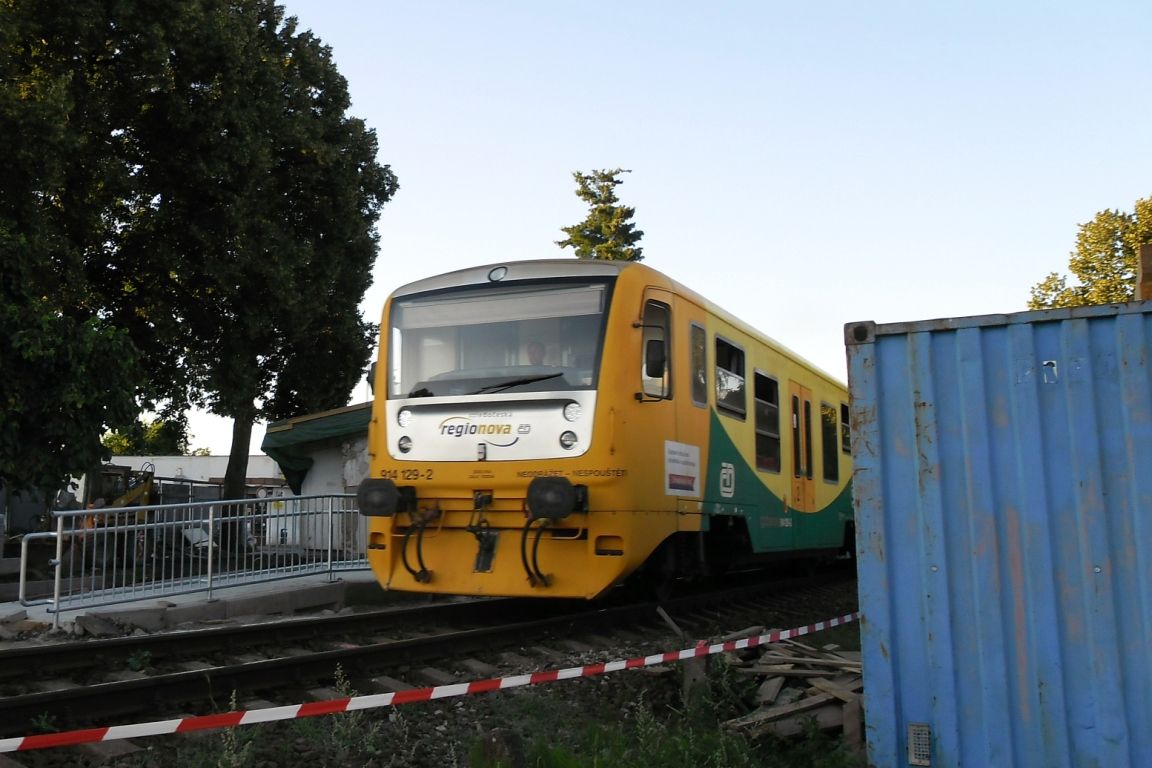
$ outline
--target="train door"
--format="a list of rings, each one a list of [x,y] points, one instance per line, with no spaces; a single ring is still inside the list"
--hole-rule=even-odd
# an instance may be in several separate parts
[[[671,354],[672,350],[671,327],[671,295],[666,291],[649,288],[645,293],[641,322],[642,338],[641,355],[642,398],[646,400],[672,400]]]
[[[643,400],[664,400],[658,431],[665,439],[694,447],[698,452],[705,453],[708,434],[708,404],[706,370],[704,317],[703,310],[691,304],[676,300],[671,292],[649,287],[645,292],[641,323],[643,332],[642,357]],[[698,486],[696,496],[702,491]]]
[[[680,391],[672,371],[683,364],[677,360],[673,313],[674,297],[667,291],[649,287],[644,293],[640,322],[641,338],[640,357],[637,361],[641,376],[641,390],[636,396],[641,406],[629,423],[628,430],[652,450],[651,458],[661,460],[642,462],[634,469],[635,477],[644,476],[650,488],[668,503],[668,496],[680,497],[700,491],[699,460],[680,456],[682,410],[690,400],[686,392]]]
[[[789,409],[791,429],[792,487],[790,505],[793,510],[804,512],[815,512],[815,484],[813,473],[812,423],[812,391],[794,381],[789,381]]]

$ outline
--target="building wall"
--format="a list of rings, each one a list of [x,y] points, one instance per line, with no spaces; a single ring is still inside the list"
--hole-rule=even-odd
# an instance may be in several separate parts
[[[327,442],[310,447],[308,451],[314,462],[304,479],[301,490],[302,495],[328,494],[353,492],[368,471],[367,434],[335,442]]]
[[[186,479],[206,482],[223,478],[226,473],[229,457],[221,455],[209,456],[114,456],[110,463],[122,466],[130,466],[134,469],[141,469],[146,462],[155,465],[155,473],[157,477]],[[250,485],[270,485],[267,480],[277,480],[276,485],[283,485],[283,476],[278,465],[270,457],[261,454],[248,456],[247,477],[251,479]]]

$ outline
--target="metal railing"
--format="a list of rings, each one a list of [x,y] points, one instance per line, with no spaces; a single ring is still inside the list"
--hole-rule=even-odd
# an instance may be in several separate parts
[[[367,569],[365,520],[358,514],[353,494],[311,495],[53,512],[55,531],[25,535],[21,550],[19,600],[24,606],[45,605],[56,612],[172,595],[205,591],[210,599],[214,589],[283,579],[306,574],[328,574],[333,582],[338,572]],[[43,564],[52,570],[52,596],[30,596],[28,590],[33,551],[50,551],[53,542],[56,553]]]

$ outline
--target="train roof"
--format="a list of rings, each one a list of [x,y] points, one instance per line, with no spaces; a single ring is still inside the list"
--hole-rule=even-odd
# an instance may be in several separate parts
[[[399,287],[393,292],[394,296],[438,290],[465,285],[474,285],[505,280],[526,280],[573,276],[578,277],[616,276],[624,269],[637,264],[633,262],[571,259],[541,259],[532,260],[499,262],[460,269],[415,281]]]
[[[837,386],[844,387],[843,382],[763,331],[742,320],[683,284],[654,268],[635,261],[616,261],[567,258],[496,262],[452,271],[408,283],[393,290],[392,297],[441,290],[461,286],[500,282],[506,280],[532,280],[562,277],[617,277],[626,270],[646,271],[673,288],[675,292],[691,299],[728,323],[751,335],[758,336],[771,346],[790,357]]]

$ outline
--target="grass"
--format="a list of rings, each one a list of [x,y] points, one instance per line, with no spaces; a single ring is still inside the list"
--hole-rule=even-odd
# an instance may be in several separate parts
[[[518,764],[535,768],[567,768],[589,766],[600,768],[647,768],[654,765],[669,768],[854,768],[865,765],[837,739],[819,732],[812,724],[802,738],[751,741],[723,729],[722,723],[747,711],[747,702],[753,685],[748,678],[739,677],[723,664],[712,665],[706,684],[696,688],[680,708],[654,704],[643,695],[623,709],[623,717],[613,721],[587,717],[582,730],[573,738],[536,737],[530,745],[522,762],[511,755],[491,754],[490,750],[472,748],[469,765],[475,768],[512,768]]]
[[[711,664],[705,681],[686,698],[681,693],[682,673],[651,675],[628,673],[391,709],[372,710],[224,730],[196,738],[176,739],[116,764],[125,768],[151,768],[155,766],[215,766],[219,768],[270,768],[274,766],[333,765],[378,768],[434,766],[441,768],[765,768],[862,768],[863,760],[851,754],[839,739],[810,727],[802,737],[787,740],[770,738],[753,741],[722,728],[723,721],[747,712],[752,683],[723,664]],[[336,687],[343,695],[357,695],[342,670],[336,669]]]
[[[235,728],[206,733],[141,740],[144,751],[117,759],[111,768],[271,768],[302,765],[334,765],[363,768],[649,768],[863,768],[865,761],[850,751],[837,736],[820,732],[812,721],[801,737],[752,739],[725,729],[722,723],[751,711],[756,682],[713,657],[701,684],[684,694],[686,667],[679,665],[662,671],[636,670],[468,697]],[[31,768],[77,764],[75,750],[48,750],[21,755]],[[859,648],[858,627],[850,626],[822,632],[812,644]],[[359,695],[345,671],[336,667],[333,686],[344,696]],[[233,693],[230,709],[243,707]],[[41,729],[52,730],[46,720]]]

